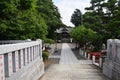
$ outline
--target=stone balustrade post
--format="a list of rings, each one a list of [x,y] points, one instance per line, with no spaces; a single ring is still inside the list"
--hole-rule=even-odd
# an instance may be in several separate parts
[[[95,64],[95,56],[92,56],[92,63]]]
[[[39,56],[38,47],[38,45],[36,45],[36,49],[37,57]]]
[[[87,57],[87,53],[86,51],[84,57],[86,58]]]
[[[27,48],[23,49],[25,50],[24,54],[25,52],[25,58],[24,56],[25,60],[25,65],[29,64],[27,62],[28,59],[26,58],[28,58],[27,53]]]
[[[5,80],[5,76],[4,67],[4,55],[0,55],[0,80]]]
[[[99,67],[102,68],[102,58],[99,58]]]
[[[88,60],[90,60],[90,54],[88,54]]]
[[[20,50],[19,53],[19,68],[22,68],[24,66],[23,61],[23,50]]]
[[[15,51],[14,55],[15,53],[14,60],[15,60],[13,64],[15,65],[13,66],[15,66],[13,70],[14,72],[18,71],[19,67],[19,63],[17,62],[19,62],[18,55],[18,51]]]
[[[37,56],[41,56],[38,54],[40,53],[39,49],[39,45],[37,45]]]
[[[79,49],[79,53],[81,56],[81,49]]]
[[[4,63],[5,69],[5,76],[8,77],[12,75],[13,73],[13,64],[12,57],[12,53],[7,53],[5,54],[4,55],[4,61],[5,65]]]
[[[32,62],[34,58],[33,57],[33,47],[31,47],[31,60]]]
[[[82,54],[81,54],[83,57],[83,51],[82,49]]]
[[[30,63],[30,48],[31,47],[27,48],[27,62]]]
[[[39,47],[39,52],[38,55],[39,53],[41,60],[42,58],[42,40],[41,39],[37,39],[37,42],[38,40],[40,44]]]
[[[36,58],[36,46],[34,46],[34,58]]]

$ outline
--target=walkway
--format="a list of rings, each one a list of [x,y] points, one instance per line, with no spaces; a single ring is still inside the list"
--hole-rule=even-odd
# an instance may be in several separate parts
[[[50,65],[48,69],[46,70],[44,75],[43,76],[40,80],[110,80],[102,74],[99,68],[92,64],[93,63],[89,60],[77,60],[77,59],[71,50],[71,49],[67,43],[63,43],[62,48],[60,60],[59,64],[54,64]]]
[[[73,53],[70,47],[67,43],[64,43],[62,47],[61,55],[60,62],[58,63],[63,64],[73,64],[78,63],[78,61],[74,54]]]

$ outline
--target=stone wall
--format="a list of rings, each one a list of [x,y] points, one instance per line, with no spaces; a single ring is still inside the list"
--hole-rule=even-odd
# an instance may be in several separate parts
[[[106,58],[104,63],[103,66],[103,73],[107,76],[113,80],[120,80],[120,40],[116,39],[109,39],[107,42],[107,58]]]
[[[44,71],[44,66],[42,56],[42,41],[40,40],[36,40],[38,41],[21,41],[21,42],[21,43],[14,44],[13,40],[11,45],[11,42],[6,44],[6,42],[3,43],[5,43],[5,44],[0,45],[0,80],[37,80],[43,75]],[[18,42],[20,42],[20,41],[15,41],[15,43]]]

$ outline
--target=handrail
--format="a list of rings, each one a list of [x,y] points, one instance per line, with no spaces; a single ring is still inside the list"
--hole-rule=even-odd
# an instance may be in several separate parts
[[[14,75],[17,71],[25,66],[26,66],[32,62],[33,61],[39,58],[41,61],[42,59],[42,42],[39,38],[39,40],[33,41],[22,41],[18,40],[20,41],[14,41],[16,42],[14,43],[19,42],[21,43],[13,44],[0,45],[0,80],[6,80],[4,79],[10,77],[14,72]],[[9,41],[13,43],[15,42],[13,41]]]

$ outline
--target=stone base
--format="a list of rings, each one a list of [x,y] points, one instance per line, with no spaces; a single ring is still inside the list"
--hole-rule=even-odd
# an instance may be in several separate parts
[[[110,79],[115,80],[120,80],[120,66],[119,65],[114,63],[114,65],[111,61],[111,64],[109,60],[109,64],[107,63],[108,64],[104,63],[103,66],[103,74],[104,74],[110,78]]]
[[[111,66],[108,64],[104,63],[103,66],[103,75],[104,73],[107,77],[112,78],[112,66]]]
[[[38,57],[38,58],[33,61],[29,64],[25,66],[21,69],[20,69],[15,73],[11,76],[6,78],[5,80],[38,80],[44,73],[44,64],[42,60]]]

